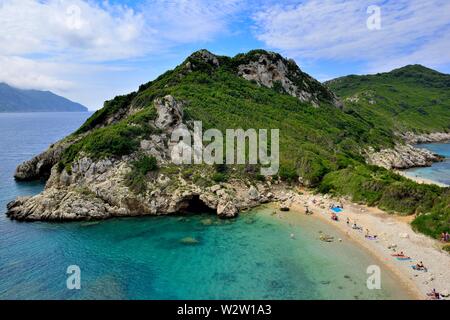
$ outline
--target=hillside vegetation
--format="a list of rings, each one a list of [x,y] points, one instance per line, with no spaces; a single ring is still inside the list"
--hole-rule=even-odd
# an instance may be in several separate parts
[[[340,78],[326,82],[326,85],[340,96],[344,102],[346,112],[354,112],[365,118],[370,120],[380,128],[389,128],[398,132],[412,131],[416,133],[441,132],[450,130],[450,76],[419,65],[409,65],[387,73],[359,76],[353,75]]]
[[[136,152],[139,147],[139,141],[158,130],[148,123],[156,117],[154,99],[170,95],[185,104],[183,108],[185,121],[202,120],[204,129],[217,128],[223,131],[228,128],[280,129],[280,170],[277,179],[293,182],[301,181],[321,192],[346,195],[357,201],[379,206],[386,210],[403,214],[418,214],[413,227],[433,237],[444,231],[450,231],[449,190],[433,186],[419,185],[385,169],[366,165],[361,152],[370,145],[376,149],[392,146],[396,140],[395,132],[411,131],[422,132],[447,130],[450,124],[449,99],[449,77],[420,66],[410,66],[384,74],[372,76],[350,76],[326,83],[344,100],[343,110],[332,103],[333,95],[327,88],[300,71],[294,63],[264,51],[258,50],[234,58],[214,56],[213,60],[205,59],[199,52],[192,55],[178,67],[141,86],[138,91],[106,102],[104,107],[98,111],[75,133],[69,139],[80,139],[65,151],[59,167],[70,169],[71,163],[83,153],[93,158],[119,156]],[[262,86],[254,81],[248,81],[237,74],[239,66],[246,63],[258,61],[262,54],[286,64],[289,74],[297,75],[290,80],[306,90],[311,90],[318,98],[319,106],[303,101],[287,93],[280,82],[270,87]],[[225,169],[215,173],[216,181],[226,181],[230,171]],[[239,178],[239,174],[255,172],[251,170],[238,171],[233,178]],[[141,172],[138,179],[146,179]],[[253,179],[262,179],[254,174]]]

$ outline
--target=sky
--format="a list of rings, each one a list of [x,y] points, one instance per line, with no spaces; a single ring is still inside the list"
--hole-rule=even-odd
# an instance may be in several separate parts
[[[206,49],[216,54],[231,56],[259,48],[275,51],[295,60],[301,69],[321,81],[349,74],[369,74],[388,71],[409,64],[421,64],[445,73],[450,73],[450,0],[290,0],[283,1],[267,0],[143,0],[139,1],[119,0],[0,0],[0,81],[24,89],[49,90],[85,105],[92,110],[100,108],[105,100],[136,90],[140,84],[148,82],[167,70],[175,67],[195,50]]]

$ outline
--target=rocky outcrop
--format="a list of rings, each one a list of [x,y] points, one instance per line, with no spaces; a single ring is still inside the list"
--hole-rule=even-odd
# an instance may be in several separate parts
[[[176,101],[172,96],[168,95],[162,98],[156,98],[155,103],[156,110],[158,115],[156,121],[155,119],[155,124],[157,128],[171,132],[170,128],[172,129],[178,126],[182,122],[183,114],[182,107],[182,103],[177,101]]]
[[[262,86],[282,90],[288,94],[297,98],[301,101],[311,103],[315,106],[319,106],[320,102],[326,100],[332,103],[337,107],[341,108],[342,104],[334,94],[316,80],[301,71],[293,60],[287,60],[275,53],[265,52],[264,53],[256,54],[253,59],[246,63],[238,66],[238,75],[249,81],[254,81]]]
[[[42,220],[56,221],[65,220],[94,220],[125,216],[164,215],[201,210],[215,212],[219,217],[226,218],[235,217],[239,211],[256,206],[274,198],[268,185],[250,186],[250,181],[235,180],[225,183],[211,185],[199,184],[181,174],[159,170],[146,175],[144,192],[137,193],[130,188],[127,180],[134,160],[143,155],[154,156],[162,168],[169,163],[170,145],[170,132],[182,125],[183,104],[170,96],[154,99],[157,116],[151,125],[161,130],[158,134],[152,134],[147,140],[141,140],[140,149],[135,153],[117,158],[112,157],[95,161],[87,156],[81,156],[72,163],[69,173],[66,168],[61,169],[56,163],[60,160],[61,154],[67,144],[59,143],[53,146],[47,151],[19,167],[18,171],[25,177],[42,177],[44,168],[48,171],[49,177],[44,191],[36,196],[18,198],[7,205],[7,215],[13,219],[29,221]]]
[[[431,152],[425,149],[413,147],[411,144],[398,144],[390,149],[383,149],[377,152],[376,152],[371,148],[367,151],[366,156],[367,162],[370,164],[377,165],[389,169],[405,169],[415,167],[420,167],[429,166],[434,162],[442,161],[442,157]]]
[[[42,179],[47,179],[50,175],[51,169],[54,165],[60,161],[61,155],[64,150],[74,142],[61,141],[51,146],[44,152],[21,164],[17,167],[14,175],[15,179],[22,181],[26,181]]]
[[[199,64],[195,62],[197,62],[204,63],[210,65],[215,68],[215,67],[219,67],[220,63],[218,57],[207,50],[203,49],[192,54],[188,59],[188,60],[185,65],[185,69],[189,71],[192,71],[197,69]]]
[[[373,148],[369,148],[366,152],[366,159],[368,163],[391,169],[406,169],[416,167],[423,167],[430,166],[435,162],[443,161],[444,157],[433,153],[428,150],[414,146],[413,144],[440,142],[450,141],[450,133],[442,132],[423,134],[417,134],[410,132],[396,134],[407,143],[403,144],[397,144],[392,148],[387,148],[376,152]]]
[[[405,133],[399,134],[400,137],[404,139],[407,143],[414,144],[428,143],[439,142],[443,142],[450,141],[450,133],[446,132],[438,132],[423,134],[415,134],[411,132],[407,132]]]
[[[321,102],[330,103],[339,108],[343,106],[341,102],[335,94],[325,86],[307,74],[301,71],[293,59],[287,60],[277,53],[260,50],[255,50],[243,55],[238,55],[232,59],[232,67],[239,76],[249,81],[252,81],[261,86],[272,88],[277,91],[286,93],[297,98],[302,102],[306,102],[318,107]],[[212,71],[215,70],[221,66],[221,61],[226,63],[230,61],[225,57],[219,57],[206,50],[199,50],[190,56],[184,64],[181,75],[197,70],[201,70],[208,69]]]
[[[21,197],[9,203],[7,215],[12,219],[29,221],[42,220],[56,221],[65,220],[97,220],[123,216],[168,215],[183,212],[196,212],[198,205],[207,208],[222,218],[231,218],[236,216],[239,211],[259,205],[267,199],[269,191],[268,186],[261,184],[258,188],[254,187],[248,188],[245,181],[235,180],[210,187],[197,186],[194,182],[185,180],[182,176],[170,177],[162,172],[148,179],[146,192],[138,195],[127,187],[125,181],[126,174],[131,170],[129,164],[130,160],[125,157],[118,160],[110,159],[94,162],[88,158],[81,159],[74,165],[70,176],[64,171],[60,173],[54,168],[43,193],[30,197]]]

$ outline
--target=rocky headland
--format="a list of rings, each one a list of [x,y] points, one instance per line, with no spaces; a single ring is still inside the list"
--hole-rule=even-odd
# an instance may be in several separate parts
[[[269,202],[280,202],[280,208],[287,210],[293,200],[289,190],[293,185],[318,186],[327,173],[338,172],[345,174],[368,163],[390,169],[399,169],[429,165],[441,157],[410,145],[428,139],[442,139],[449,134],[435,134],[414,136],[408,133],[400,139],[392,137],[392,147],[376,151],[370,147],[370,135],[361,137],[362,133],[375,132],[373,125],[361,120],[361,116],[345,111],[341,102],[330,89],[300,70],[294,62],[272,52],[257,50],[233,58],[217,56],[204,49],[195,53],[175,69],[140,87],[138,91],[108,101],[76,132],[49,147],[49,149],[18,166],[15,175],[18,180],[47,179],[45,190],[38,195],[18,198],[7,205],[7,215],[12,219],[28,221],[43,220],[53,221],[103,219],[114,217],[210,212],[224,218],[234,218],[240,211]],[[281,144],[282,161],[279,176],[261,177],[257,166],[245,165],[216,166],[212,165],[175,165],[170,158],[175,145],[170,138],[174,130],[182,128],[193,132],[193,122],[199,118],[211,127],[228,128],[243,128],[255,126],[280,129],[283,133]],[[386,188],[393,180],[389,177],[385,184],[365,183],[362,187],[371,188],[380,195],[392,193]],[[328,180],[324,192],[338,190]],[[416,208],[400,208],[409,212]],[[404,197],[403,189],[397,196]],[[397,203],[394,198],[388,205]]]
[[[29,221],[40,220],[85,220],[127,216],[160,215],[188,212],[200,212],[209,211],[223,218],[235,217],[238,212],[270,201],[281,201],[285,207],[289,199],[278,185],[279,181],[273,181],[277,191],[273,191],[271,177],[264,182],[255,182],[245,178],[231,178],[225,182],[212,183],[202,178],[211,176],[211,166],[200,166],[194,169],[174,168],[170,157],[173,145],[170,141],[171,132],[178,128],[190,128],[190,123],[184,120],[184,106],[187,102],[179,100],[170,95],[153,99],[152,103],[155,116],[150,120],[146,119],[145,126],[150,128],[153,133],[139,140],[137,149],[132,153],[120,156],[109,156],[96,159],[81,151],[69,166],[62,164],[68,149],[78,143],[89,131],[67,137],[51,146],[44,152],[18,166],[14,177],[19,180],[48,179],[44,191],[36,196],[20,197],[7,205],[7,215],[12,219]],[[336,96],[316,80],[301,72],[294,62],[283,58],[277,54],[269,52],[258,53],[253,60],[243,59],[236,68],[236,75],[270,89],[279,84],[285,93],[318,107],[323,98],[338,108],[342,105]],[[221,63],[220,57],[216,56],[204,49],[193,54],[180,68],[179,78],[196,71],[205,64],[210,68],[218,68]],[[130,184],[128,180],[133,179],[133,164],[144,156],[156,159],[159,170],[147,173],[138,193]],[[111,126],[140,112],[144,109],[131,103],[113,113],[108,113],[102,121],[94,126],[90,131]],[[194,174],[198,179],[191,179]],[[314,90],[315,86],[321,90]]]

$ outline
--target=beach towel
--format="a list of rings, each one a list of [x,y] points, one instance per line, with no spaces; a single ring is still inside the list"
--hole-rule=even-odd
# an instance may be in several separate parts
[[[339,213],[343,211],[341,208],[337,207],[333,207],[331,210],[336,213]]]

